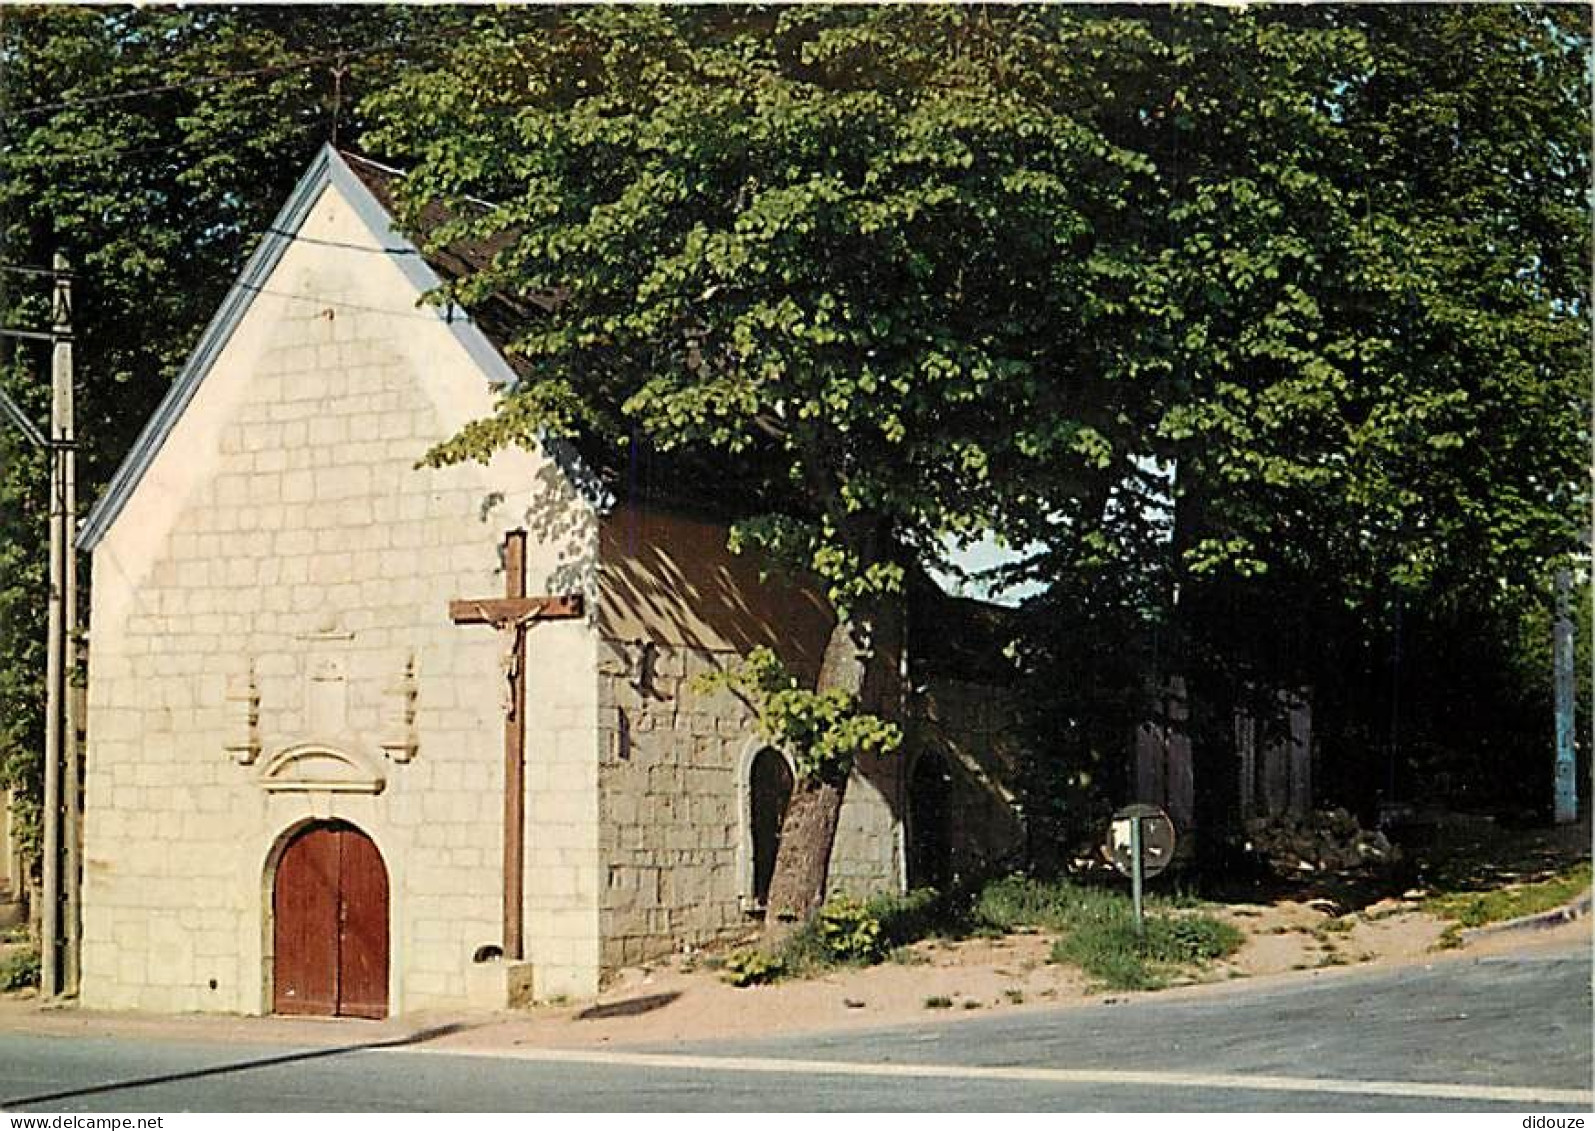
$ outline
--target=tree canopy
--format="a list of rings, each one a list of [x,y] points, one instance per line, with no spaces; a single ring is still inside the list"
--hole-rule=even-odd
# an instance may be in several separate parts
[[[435,457],[462,460],[551,433],[736,463],[754,501],[734,512],[737,541],[820,576],[846,614],[811,701],[843,719],[880,706],[866,676],[891,646],[893,593],[952,542],[994,531],[1028,555],[1008,572],[1041,585],[1015,650],[1040,687],[1036,744],[1077,766],[1109,752],[1156,674],[1192,674],[1219,736],[1228,704],[1254,687],[1310,686],[1350,790],[1399,728],[1387,720],[1424,642],[1432,695],[1472,665],[1496,674],[1476,708],[1532,701],[1547,566],[1578,545],[1589,507],[1589,33],[1577,10],[1535,5],[1311,7],[917,7],[373,9],[0,9],[0,260],[43,264],[58,247],[80,268],[79,371],[88,486],[107,478],[314,148],[333,136],[401,167],[409,221],[427,201],[448,204],[459,220],[428,238],[503,236],[501,255],[439,296],[469,305],[496,291],[541,295],[552,309],[513,340],[530,377]],[[20,784],[37,766],[44,467],[14,436],[0,432],[0,751]],[[22,351],[0,369],[5,388],[43,418],[44,383]],[[0,304],[8,325],[40,321],[44,295],[7,280]],[[1470,740],[1431,721],[1427,738],[1452,750]]]

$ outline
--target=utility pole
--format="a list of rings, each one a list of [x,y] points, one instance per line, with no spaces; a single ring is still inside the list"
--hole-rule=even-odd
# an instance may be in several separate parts
[[[0,390],[0,413],[31,443],[50,453],[45,739],[40,902],[41,997],[77,992],[79,980],[82,778],[79,749],[80,713],[73,690],[78,666],[76,640],[77,617],[75,447],[72,345],[72,273],[65,257],[57,253],[49,269],[0,262],[0,274],[19,273],[52,279],[52,327],[48,332],[0,326],[0,337],[52,343],[52,404],[47,436],[18,404]]]
[[[40,995],[47,998],[58,996],[62,988],[61,951],[62,877],[62,682],[64,651],[60,645],[64,630],[64,575],[65,541],[62,537],[65,495],[60,443],[63,399],[61,392],[60,354],[58,350],[52,354],[52,393],[50,430],[49,541],[47,625],[45,749],[43,784],[41,886],[41,964]],[[64,318],[59,305],[61,294],[58,283],[54,293],[53,321],[59,326]]]
[[[49,441],[51,456],[49,511],[49,584],[48,595],[44,791],[41,875],[41,996],[50,997],[77,991],[77,963],[80,815],[77,729],[71,686],[74,671],[76,612],[74,423],[70,272],[66,259],[58,253],[53,261],[52,330],[52,399]]]
[[[54,279],[52,332],[56,335],[52,353],[53,427],[61,479],[62,514],[60,532],[62,543],[63,629],[58,643],[62,657],[60,687],[63,829],[62,874],[63,900],[61,992],[75,996],[79,990],[81,914],[80,906],[82,829],[80,734],[77,686],[78,662],[78,613],[76,525],[77,515],[75,469],[76,463],[71,271],[66,257],[58,251],[53,258]]]

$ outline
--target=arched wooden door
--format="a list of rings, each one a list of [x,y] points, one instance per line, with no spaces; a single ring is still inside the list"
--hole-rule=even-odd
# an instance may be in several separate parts
[[[388,881],[385,867],[374,843],[358,829],[343,823],[320,823],[305,828],[287,845],[278,863],[273,886],[274,940],[273,977],[273,1008],[275,1013],[378,1018],[387,1017],[389,943]]]

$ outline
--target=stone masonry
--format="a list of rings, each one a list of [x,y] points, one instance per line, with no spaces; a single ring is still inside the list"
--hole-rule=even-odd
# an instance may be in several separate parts
[[[424,451],[491,406],[485,381],[433,316],[414,310],[415,292],[382,257],[341,246],[372,241],[330,189],[291,248],[193,400],[140,489],[94,555],[84,912],[84,1002],[92,1007],[259,1012],[270,1002],[270,864],[285,835],[311,818],[347,818],[376,841],[389,872],[392,918],[390,1007],[396,1012],[464,1001],[473,951],[500,940],[502,642],[493,630],[451,624],[448,599],[502,593],[499,549],[505,529],[531,526],[528,570],[533,592],[586,586],[595,552],[593,514],[546,459],[518,452],[483,466],[416,471]],[[526,932],[541,994],[591,992],[598,976],[595,636],[587,623],[542,625],[531,633],[528,698],[537,719],[528,736]],[[335,756],[281,758],[316,747]]]

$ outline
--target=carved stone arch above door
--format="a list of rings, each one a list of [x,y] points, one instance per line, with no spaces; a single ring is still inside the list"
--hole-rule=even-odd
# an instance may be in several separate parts
[[[267,759],[259,778],[260,787],[267,792],[365,793],[378,794],[385,788],[386,779],[379,762],[349,744],[308,741],[290,745],[279,750]]]

